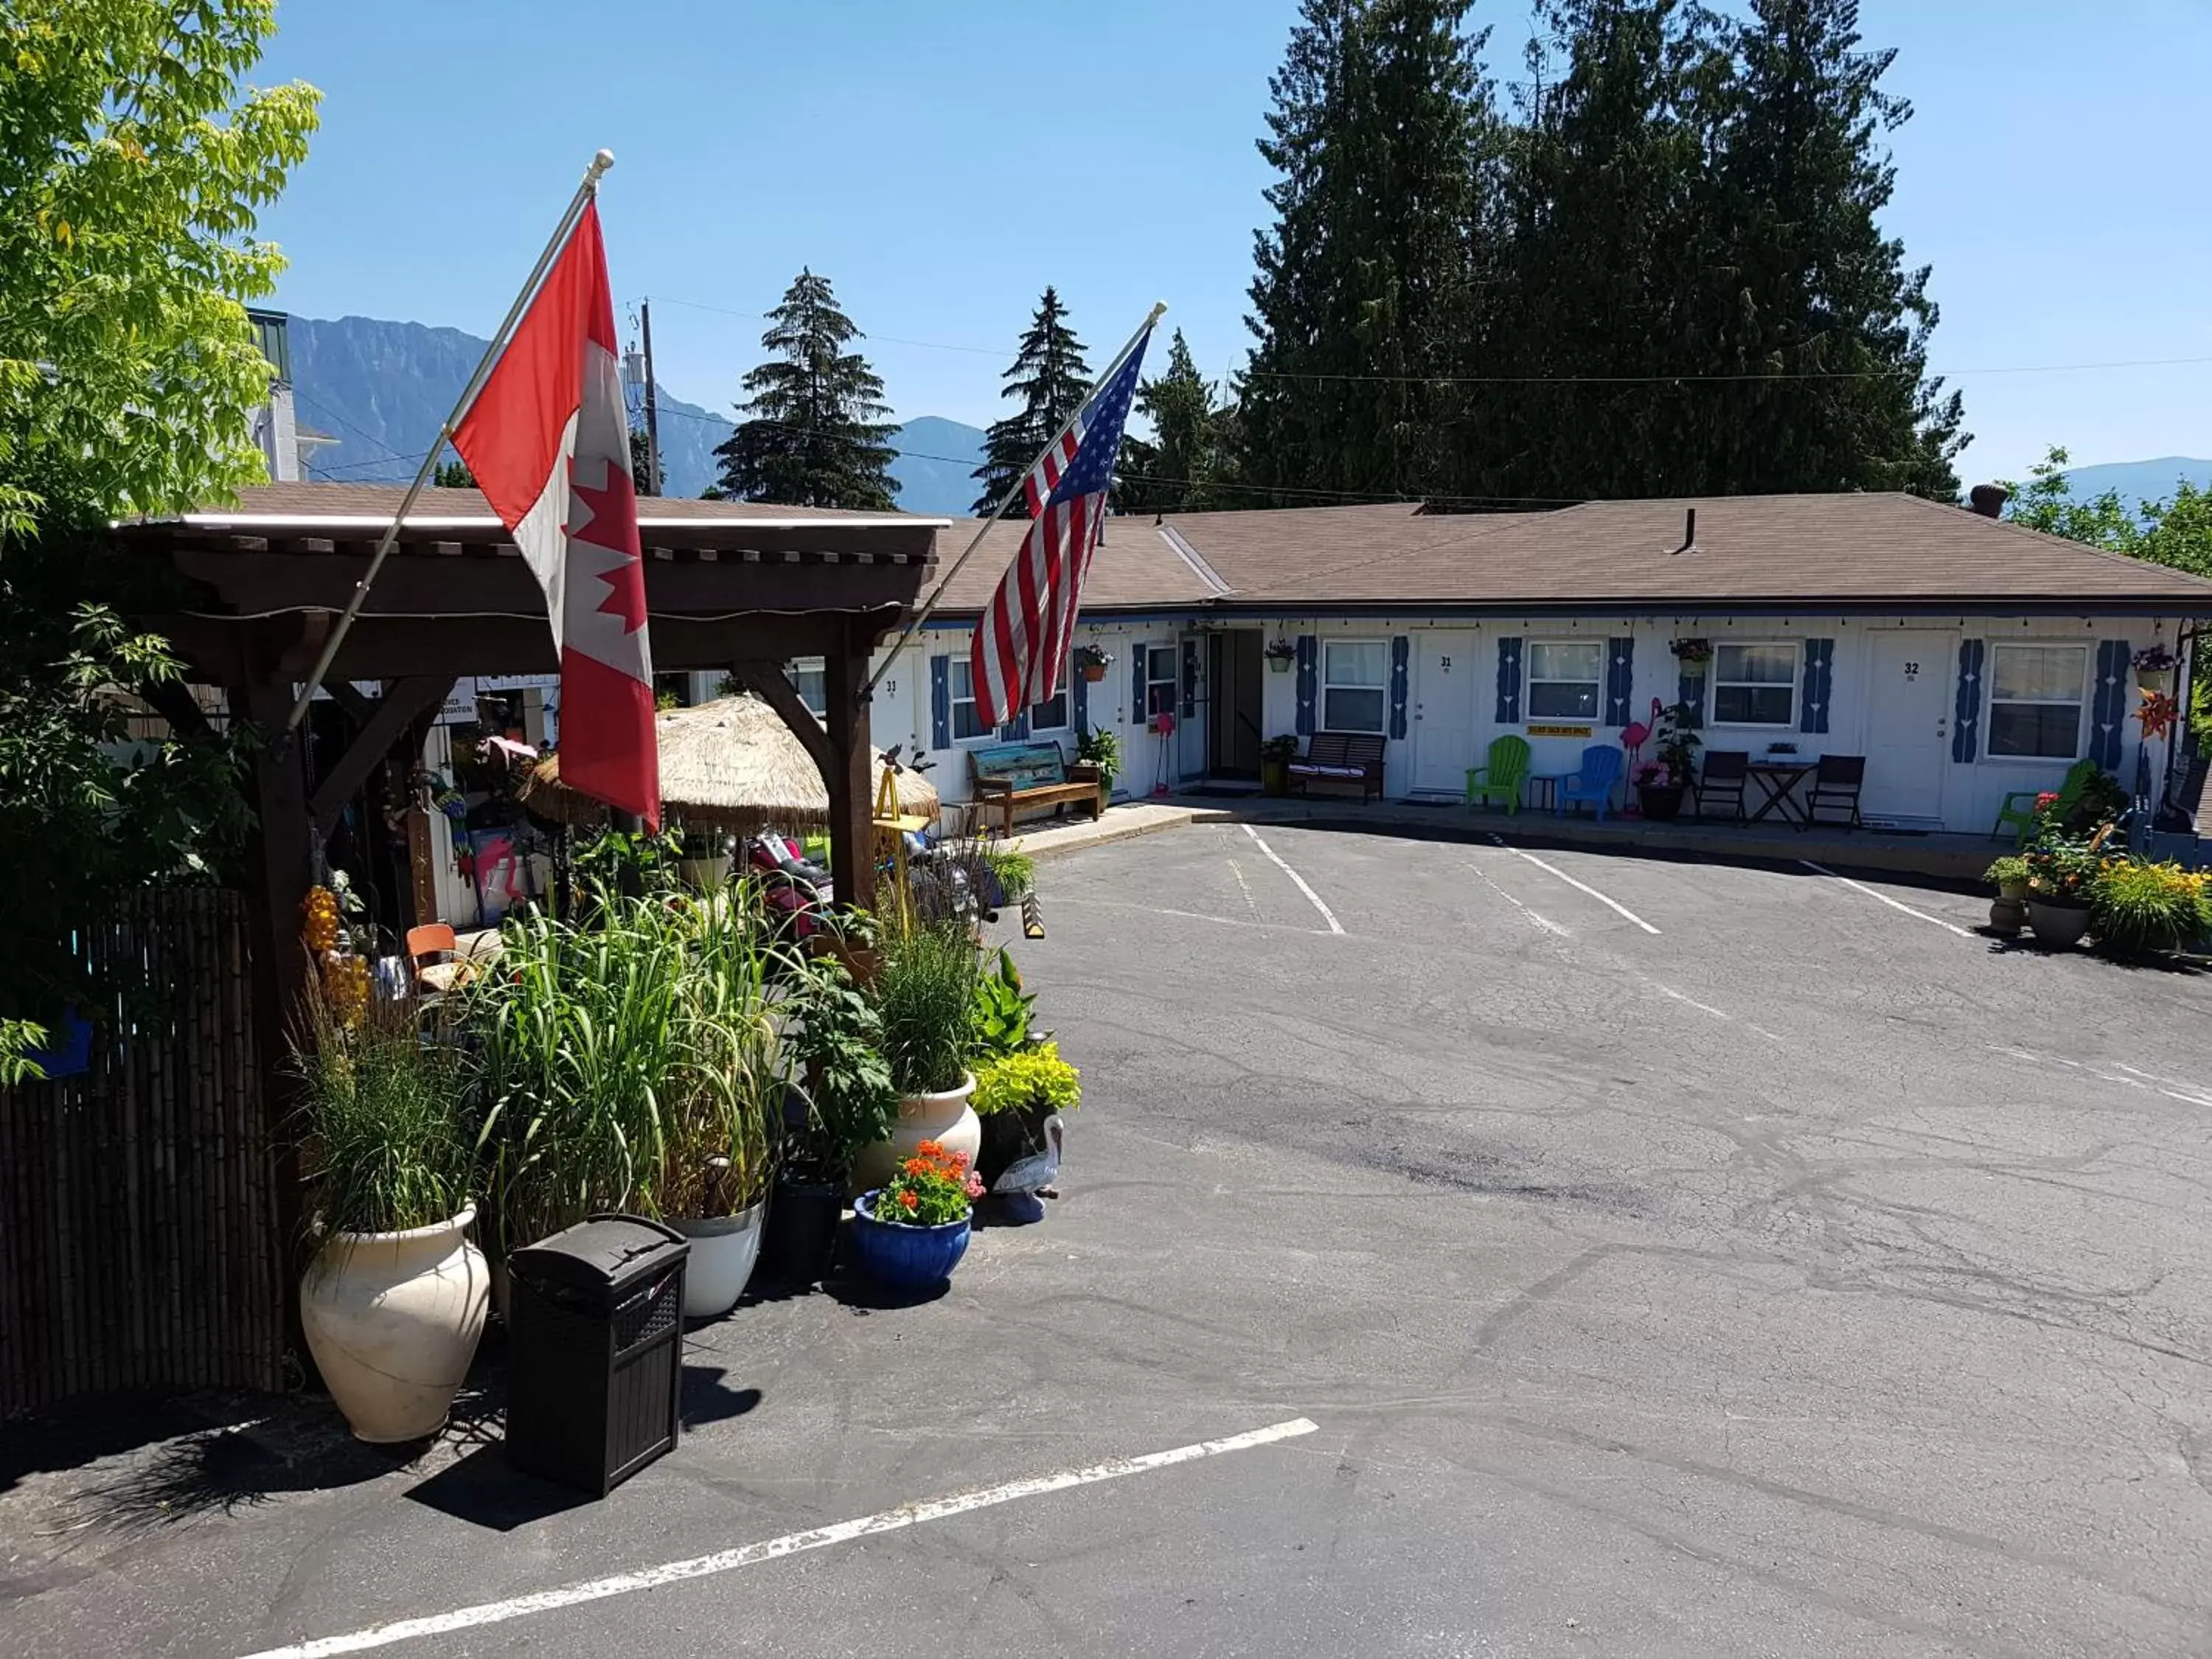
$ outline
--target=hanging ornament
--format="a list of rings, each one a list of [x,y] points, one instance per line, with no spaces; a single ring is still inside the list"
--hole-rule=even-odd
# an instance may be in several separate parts
[[[2178,717],[2179,705],[2174,696],[2164,691],[2142,690],[2140,694],[2142,702],[2136,713],[2146,739],[2162,738],[2174,725]]]

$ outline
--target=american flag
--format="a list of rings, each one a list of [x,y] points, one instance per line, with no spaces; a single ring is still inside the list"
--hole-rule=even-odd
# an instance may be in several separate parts
[[[1113,376],[1096,392],[1067,432],[1041,457],[1023,483],[1024,495],[1030,521],[1026,536],[978,623],[969,651],[978,714],[988,725],[1002,725],[1021,708],[1051,699],[1058,690],[1087,572],[1103,525],[1113,470],[1152,327],[1148,323]]]

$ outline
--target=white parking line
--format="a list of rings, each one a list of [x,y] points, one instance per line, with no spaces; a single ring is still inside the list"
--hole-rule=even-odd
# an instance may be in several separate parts
[[[1546,861],[1520,848],[1510,846],[1497,834],[1492,833],[1489,837],[1493,843],[1544,870],[1559,879],[1595,898],[1650,934],[1659,935],[1660,930],[1612,898]]]
[[[720,1573],[853,1540],[891,1532],[1024,1498],[1157,1470],[1207,1457],[1243,1450],[1316,1432],[1318,1425],[1303,1417],[1235,1436],[994,1486],[744,1546],[731,1550],[440,1614],[401,1620],[247,1656],[247,1659],[323,1659],[507,1620]]]
[[[1468,868],[1496,894],[1518,910],[1539,928],[1554,936],[1564,939],[1571,937],[1569,930],[1537,912],[1501,886],[1477,865],[1470,863]]]
[[[1972,939],[1978,937],[1970,929],[1908,906],[1865,884],[1848,878],[1844,878],[1824,866],[1810,860],[1801,859],[1797,861],[1803,866],[1836,880],[1896,910],[1946,929],[1963,938]]]
[[[1343,934],[1345,930],[1327,905],[1301,876],[1277,854],[1258,834],[1249,823],[1241,825],[1264,854],[1287,875],[1325,920],[1332,933]]]

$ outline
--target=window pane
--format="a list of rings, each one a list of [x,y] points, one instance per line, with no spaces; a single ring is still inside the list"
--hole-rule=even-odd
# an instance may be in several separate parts
[[[1153,647],[1148,651],[1148,680],[1173,682],[1176,677],[1176,654],[1173,647]]]
[[[1534,641],[1528,647],[1528,678],[1533,680],[1559,680],[1597,682],[1602,675],[1602,647],[1597,642],[1555,642]]]
[[[1066,727],[1069,724],[1068,707],[1070,696],[1063,684],[1063,689],[1051,699],[1034,705],[1031,711],[1030,723],[1033,731],[1050,731]]]
[[[2005,701],[2078,701],[2081,695],[2087,647],[2073,646],[2036,646],[2000,645],[1993,649],[1992,698]]]
[[[1793,721],[1793,690],[1788,684],[1775,686],[1751,685],[1717,685],[1714,694],[1714,720],[1718,724],[1789,726]]]
[[[1324,683],[1338,686],[1381,686],[1386,684],[1388,673],[1387,643],[1382,641],[1335,641],[1325,642]]]
[[[821,659],[800,659],[791,666],[789,675],[804,703],[818,716],[826,713],[826,672]]]
[[[950,659],[950,684],[951,695],[955,702],[964,700],[972,701],[972,660],[965,657],[956,657]]]
[[[1384,729],[1384,695],[1381,690],[1329,689],[1323,695],[1323,729],[1334,732],[1382,732]]]
[[[990,730],[980,719],[975,704],[971,701],[963,701],[953,703],[951,725],[953,737],[957,739],[966,739],[990,735]]]
[[[1991,703],[1988,752],[1994,757],[2031,757],[2071,760],[2078,757],[2080,716],[2078,703]]]
[[[1716,649],[1715,681],[1788,685],[1796,678],[1796,649],[1792,644],[1760,644],[1721,645]]]
[[[1528,688],[1528,713],[1530,720],[1594,720],[1598,712],[1599,692],[1595,684],[1580,684],[1565,682],[1533,682]]]

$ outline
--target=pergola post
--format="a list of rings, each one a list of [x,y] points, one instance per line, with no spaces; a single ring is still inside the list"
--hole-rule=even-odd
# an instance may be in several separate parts
[[[824,772],[830,802],[832,881],[839,902],[872,911],[876,904],[877,865],[874,851],[872,749],[869,709],[863,697],[876,629],[855,618],[846,623],[838,649],[825,656],[828,754]]]

